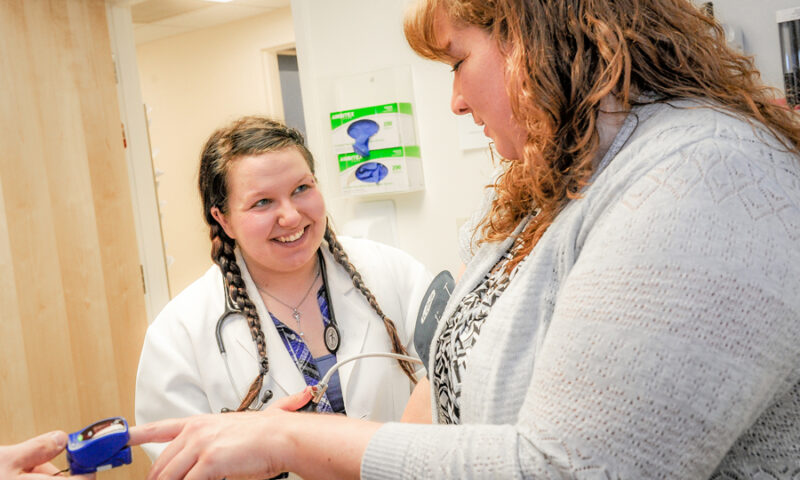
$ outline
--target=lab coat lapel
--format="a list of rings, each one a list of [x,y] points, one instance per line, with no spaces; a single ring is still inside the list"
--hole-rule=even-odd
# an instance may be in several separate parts
[[[237,261],[242,272],[248,294],[255,305],[258,313],[265,338],[269,367],[267,381],[272,380],[283,392],[274,392],[277,397],[281,393],[289,395],[302,391],[306,386],[305,382],[293,359],[287,350],[251,277],[237,247],[236,253]]]
[[[326,245],[322,245],[322,251],[326,266],[327,282],[331,297],[329,301],[336,316],[337,325],[340,331],[341,337],[340,347],[336,354],[338,362],[363,351],[370,328],[376,328],[371,324],[374,319],[369,313],[371,308],[365,298],[353,284],[351,277],[335,260]],[[355,361],[344,365],[338,370],[345,404],[347,405],[350,392],[349,384],[358,374],[360,361]]]

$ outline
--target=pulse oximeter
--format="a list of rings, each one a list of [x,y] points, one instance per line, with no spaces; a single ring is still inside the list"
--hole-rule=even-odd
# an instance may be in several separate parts
[[[128,423],[121,417],[112,417],[97,422],[79,431],[69,434],[66,448],[70,471],[72,475],[88,474],[117,467],[126,464],[130,464],[132,460],[131,449],[127,446],[129,439]]]

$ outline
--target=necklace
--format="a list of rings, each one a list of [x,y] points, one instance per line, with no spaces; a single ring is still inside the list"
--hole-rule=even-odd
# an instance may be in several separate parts
[[[292,317],[296,320],[298,333],[301,337],[305,336],[301,326],[301,314],[298,309],[306,300],[313,288],[313,287],[320,275],[321,270],[317,268],[317,273],[300,301],[294,306],[288,304],[268,292],[259,286],[256,286],[258,290],[276,301],[282,305],[292,310]]]

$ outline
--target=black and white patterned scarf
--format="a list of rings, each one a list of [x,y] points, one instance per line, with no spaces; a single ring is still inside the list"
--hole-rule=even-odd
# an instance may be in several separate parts
[[[466,369],[470,351],[475,344],[491,308],[506,289],[518,270],[520,264],[516,265],[510,273],[506,273],[506,266],[517,251],[522,247],[523,243],[517,240],[472,292],[463,297],[452,316],[447,319],[438,338],[431,380],[436,393],[440,423],[453,424],[460,424],[460,399],[462,378]]]

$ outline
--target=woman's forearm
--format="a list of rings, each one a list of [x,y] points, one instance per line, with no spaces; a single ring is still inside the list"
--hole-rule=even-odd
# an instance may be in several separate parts
[[[268,478],[287,471],[297,473],[307,480],[318,478],[359,478],[362,458],[369,442],[381,424],[354,419],[339,415],[295,413],[296,409],[307,403],[311,395],[310,388],[300,393],[281,399],[264,411],[201,415],[178,419],[172,419],[131,427],[129,446],[158,442],[171,442],[154,463],[147,479],[175,480],[185,478]]]
[[[297,414],[288,414],[283,426],[284,442],[283,458],[286,469],[299,475],[307,480],[320,478],[359,479],[361,461],[370,439],[382,424],[347,417],[339,415]]]

